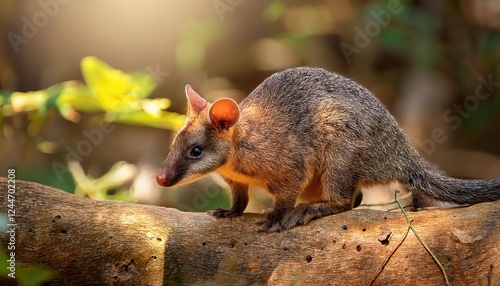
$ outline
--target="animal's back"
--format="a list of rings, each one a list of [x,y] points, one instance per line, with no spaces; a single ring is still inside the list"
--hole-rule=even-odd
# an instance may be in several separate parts
[[[409,174],[415,168],[420,172],[423,167],[419,155],[409,144],[407,137],[393,118],[376,98],[365,88],[353,81],[340,75],[318,68],[301,67],[286,70],[272,75],[254,90],[241,104],[242,114],[252,115],[243,118],[248,120],[249,133],[256,133],[255,140],[272,147],[274,142],[279,142],[275,149],[291,153],[315,165],[317,171],[331,163],[324,161],[334,152],[349,149],[354,153],[351,162],[338,162],[342,164],[351,164],[359,180],[378,182],[387,182],[393,180],[401,180],[407,183]]]

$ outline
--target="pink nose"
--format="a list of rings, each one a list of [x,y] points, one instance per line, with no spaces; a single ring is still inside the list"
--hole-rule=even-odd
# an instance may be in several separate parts
[[[159,172],[156,176],[156,180],[159,185],[163,186],[167,186],[167,181],[166,174],[163,172]]]

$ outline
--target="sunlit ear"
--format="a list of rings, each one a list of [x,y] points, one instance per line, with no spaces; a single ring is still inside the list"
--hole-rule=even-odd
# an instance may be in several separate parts
[[[234,100],[228,98],[224,98],[218,100],[213,103],[209,111],[209,119],[213,126],[219,129],[223,129],[227,130],[238,122],[240,115],[240,110],[237,104]]]
[[[201,97],[198,93],[195,92],[189,84],[187,84],[185,88],[185,93],[188,100],[188,113],[187,111],[188,116],[198,114],[206,107],[207,103],[207,101]]]

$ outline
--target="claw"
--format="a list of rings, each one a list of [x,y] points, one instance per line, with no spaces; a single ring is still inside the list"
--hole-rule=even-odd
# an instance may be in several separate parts
[[[267,218],[268,219],[259,221],[256,223],[260,226],[258,230],[260,232],[278,232],[285,228],[281,225],[281,216],[276,214],[277,213],[269,213]]]
[[[226,210],[221,208],[217,208],[219,209],[211,210],[207,211],[207,213],[217,218],[232,218],[237,216],[241,216],[242,214],[232,210]]]
[[[267,231],[270,232],[279,232],[284,229],[281,225],[280,223],[276,223]]]

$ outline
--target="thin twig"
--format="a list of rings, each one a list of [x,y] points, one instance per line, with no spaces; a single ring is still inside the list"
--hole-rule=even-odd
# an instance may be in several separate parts
[[[378,269],[376,273],[372,279],[370,283],[370,286],[373,285],[378,277],[382,272],[385,267],[386,266],[393,255],[401,245],[406,238],[409,232],[410,228],[411,227],[408,227],[402,238],[400,240],[396,246],[386,257]]]
[[[412,223],[403,207],[397,198],[397,194],[395,194],[395,200],[396,202],[400,208],[409,225],[409,227],[415,235],[416,237],[432,257],[441,270],[445,279],[446,283],[446,285],[450,286],[449,281],[446,272],[444,268],[438,259],[432,252],[430,249],[419,236],[417,232],[414,228],[412,224]]]

